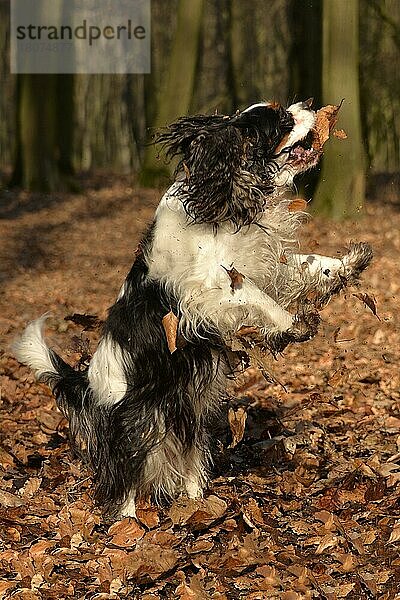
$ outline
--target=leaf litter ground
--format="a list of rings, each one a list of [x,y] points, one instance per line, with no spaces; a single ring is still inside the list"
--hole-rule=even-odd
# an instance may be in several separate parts
[[[83,183],[82,194],[47,196],[22,192],[2,192],[0,215],[0,257],[2,268],[0,328],[1,342],[1,368],[0,521],[2,529],[0,555],[0,597],[25,599],[86,598],[270,599],[392,599],[400,589],[400,405],[399,380],[400,344],[398,328],[399,292],[400,213],[398,206],[370,204],[364,219],[339,225],[316,219],[303,230],[303,250],[335,254],[353,239],[371,242],[376,256],[360,290],[350,290],[324,309],[321,333],[314,341],[288,348],[272,365],[273,375],[286,387],[268,384],[255,370],[248,370],[231,388],[228,409],[233,435],[221,430],[215,473],[204,499],[197,501],[181,498],[161,509],[145,503],[138,510],[139,521],[108,522],[93,505],[90,473],[71,454],[67,442],[68,428],[47,388],[34,382],[32,374],[13,359],[8,345],[28,321],[50,310],[48,337],[54,348],[75,365],[96,347],[96,329],[65,317],[84,313],[104,318],[130,266],[143,229],[150,221],[159,196],[158,192],[131,189],[129,180],[100,177]],[[375,297],[378,320],[362,299]]]

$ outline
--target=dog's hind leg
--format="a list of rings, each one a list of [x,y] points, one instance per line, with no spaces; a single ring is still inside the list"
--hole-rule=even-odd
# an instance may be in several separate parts
[[[193,446],[190,450],[185,458],[185,462],[186,470],[184,482],[184,490],[189,498],[198,498],[202,497],[204,488],[208,479],[207,474],[207,463],[210,462],[207,458],[205,448],[202,450]]]
[[[133,488],[126,499],[122,506],[120,510],[120,516],[123,517],[131,517],[136,518],[136,490]]]

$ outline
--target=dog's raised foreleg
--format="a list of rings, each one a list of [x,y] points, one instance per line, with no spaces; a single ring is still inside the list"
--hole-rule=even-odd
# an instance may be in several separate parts
[[[265,336],[266,343],[273,353],[280,352],[288,343],[308,340],[316,334],[319,320],[315,315],[311,318],[303,313],[293,315],[272,298],[261,290],[247,277],[241,276],[235,281],[226,274],[213,287],[201,290],[201,293],[191,294],[191,298],[188,303],[189,313],[187,319],[192,325],[198,321],[202,324],[209,322],[218,329],[224,339],[228,338],[243,326],[251,326],[258,327]]]
[[[372,250],[368,243],[352,243],[349,248],[348,252],[341,258],[335,258],[313,254],[293,254],[287,256],[288,263],[287,265],[291,272],[291,278],[299,284],[298,293],[298,297],[308,291],[314,291],[317,295],[318,304],[323,305],[327,303],[333,295],[337,294],[350,283],[355,283],[365,268],[368,266],[372,259]]]

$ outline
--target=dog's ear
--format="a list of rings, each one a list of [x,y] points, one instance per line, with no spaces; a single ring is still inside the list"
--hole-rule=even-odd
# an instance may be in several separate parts
[[[252,174],[244,170],[248,145],[248,140],[243,127],[236,125],[237,117],[225,117],[217,115],[211,117],[200,115],[196,117],[181,118],[159,134],[157,141],[167,148],[167,157],[180,156],[177,172],[182,170],[186,179],[184,205],[189,216],[195,223],[209,223],[217,226],[225,221],[231,221],[238,228],[253,221],[261,209],[264,201],[261,192],[270,192],[270,186],[267,191],[261,180],[257,179],[257,193],[253,195],[249,189],[252,185]],[[247,176],[243,180],[244,172]]]
[[[244,132],[248,136],[254,140],[254,148],[256,153],[266,159],[272,159],[275,153],[275,149],[279,144],[284,136],[292,130],[294,123],[293,115],[277,103],[255,105],[243,111],[234,117],[233,124]]]

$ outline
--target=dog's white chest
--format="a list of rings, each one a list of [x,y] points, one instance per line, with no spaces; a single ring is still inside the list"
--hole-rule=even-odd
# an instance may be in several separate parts
[[[178,197],[171,195],[175,188],[176,183],[163,197],[157,211],[152,250],[147,259],[150,277],[176,283],[180,281],[197,280],[199,285],[207,288],[217,285],[227,278],[226,269],[235,268],[247,277],[259,279],[261,273],[265,271],[263,255],[265,248],[266,233],[254,226],[247,227],[235,233],[230,225],[221,225],[216,232],[210,225],[194,224],[189,223],[181,201]]]

